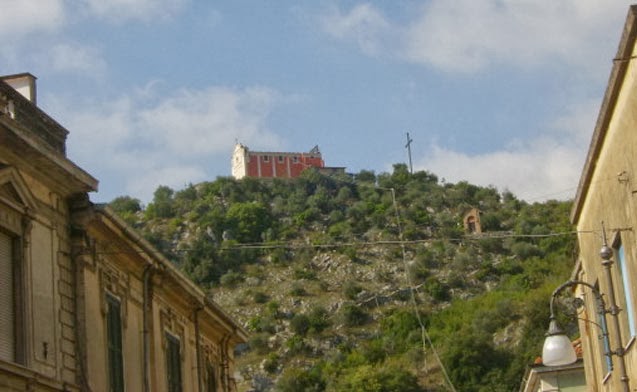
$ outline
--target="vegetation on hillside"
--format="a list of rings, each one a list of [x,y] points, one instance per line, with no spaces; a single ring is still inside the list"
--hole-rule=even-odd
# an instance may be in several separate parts
[[[135,227],[236,318],[251,333],[250,344],[237,352],[243,390],[310,391],[446,391],[452,383],[458,391],[517,391],[526,368],[540,353],[548,316],[548,302],[552,290],[567,278],[573,266],[575,238],[568,220],[570,202],[551,201],[531,204],[517,199],[513,194],[463,182],[448,184],[425,170],[411,174],[404,164],[396,164],[391,174],[362,171],[354,176],[328,177],[308,169],[300,178],[263,180],[222,178],[175,191],[162,185],[155,191],[153,200],[144,209],[139,201],[126,196],[115,199],[110,206]],[[465,233],[462,216],[472,208],[480,209],[483,235]]]

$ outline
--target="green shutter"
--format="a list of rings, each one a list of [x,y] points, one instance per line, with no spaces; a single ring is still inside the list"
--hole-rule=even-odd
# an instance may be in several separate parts
[[[206,391],[209,392],[215,392],[217,391],[216,380],[215,368],[213,364],[207,360],[206,365]]]
[[[3,233],[0,233],[0,360],[15,362],[16,341],[15,320],[14,272],[13,263],[13,248],[12,250],[13,241],[11,237]]]
[[[166,333],[166,352],[167,368],[168,388],[168,392],[182,392],[181,369],[180,344],[179,339],[169,333]]]
[[[122,334],[121,311],[120,301],[111,295],[106,294],[107,308],[107,329],[108,351],[109,379],[111,392],[124,392],[123,364],[122,349]]]

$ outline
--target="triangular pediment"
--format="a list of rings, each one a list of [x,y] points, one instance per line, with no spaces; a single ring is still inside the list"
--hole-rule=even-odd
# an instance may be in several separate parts
[[[1,199],[11,204],[33,211],[36,207],[36,202],[34,197],[23,178],[15,168],[9,166],[1,167],[0,165],[0,199]]]

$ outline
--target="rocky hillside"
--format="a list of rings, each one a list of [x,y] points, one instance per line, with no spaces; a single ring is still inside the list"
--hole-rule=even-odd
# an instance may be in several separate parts
[[[208,289],[212,297],[251,332],[250,344],[238,349],[238,382],[240,391],[517,391],[527,365],[539,354],[548,316],[548,301],[552,289],[566,279],[572,267],[575,238],[568,223],[569,202],[525,203],[510,193],[466,183],[448,184],[427,172],[409,173],[405,165],[395,165],[392,173],[359,172],[355,177],[330,178],[309,170],[295,180],[218,179],[176,191],[166,187],[157,188],[153,201],[145,208],[129,197],[116,198],[110,205],[139,230],[199,284]],[[472,208],[480,209],[481,234],[464,232],[463,217]]]

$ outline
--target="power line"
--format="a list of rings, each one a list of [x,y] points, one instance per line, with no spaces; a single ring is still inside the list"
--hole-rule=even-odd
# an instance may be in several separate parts
[[[391,188],[392,201],[395,212],[396,221],[399,233],[399,238],[401,241],[401,247],[402,259],[404,266],[405,276],[410,289],[410,297],[413,311],[421,329],[421,337],[425,370],[426,372],[426,346],[428,342],[438,363],[446,381],[453,392],[457,391],[456,390],[447,372],[445,367],[438,354],[430,338],[424,323],[420,314],[420,311],[416,299],[417,290],[412,280],[409,272],[409,268],[405,246],[403,239],[403,234],[399,210],[395,195],[395,190]]]
[[[575,236],[579,234],[595,234],[600,235],[599,230],[582,230],[576,231],[553,232],[542,234],[516,234],[512,232],[487,232],[479,234],[472,234],[459,237],[442,237],[414,240],[406,240],[402,239],[394,240],[362,241],[339,242],[314,244],[300,241],[295,242],[289,241],[284,242],[268,243],[261,242],[255,243],[249,243],[223,244],[215,250],[222,251],[249,249],[269,250],[278,249],[289,249],[293,250],[312,249],[335,249],[353,247],[394,246],[403,246],[435,243],[440,241],[461,242],[478,242],[482,240],[493,239],[534,239],[567,236]],[[147,252],[143,250],[139,249],[137,250],[127,250],[97,251],[96,254],[107,254],[130,253],[142,254]],[[169,250],[173,253],[181,253],[194,251],[194,248],[180,248]],[[629,231],[633,229],[629,227],[611,229],[611,231]]]

